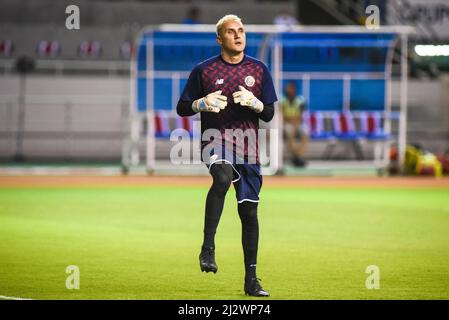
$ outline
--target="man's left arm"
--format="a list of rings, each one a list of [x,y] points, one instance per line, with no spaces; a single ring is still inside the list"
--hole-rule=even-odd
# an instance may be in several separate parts
[[[255,97],[253,93],[245,88],[239,84],[239,91],[233,93],[234,103],[240,104],[247,107],[253,111],[257,114],[259,118],[266,122],[270,122],[274,115],[274,102],[266,105],[256,97]]]
[[[263,103],[263,107],[262,112],[258,113],[258,117],[265,122],[269,122],[273,119],[275,110],[274,108],[274,104],[277,100],[277,96],[274,87],[273,81],[270,73],[266,65],[263,63],[263,71],[262,86],[261,90],[262,94],[260,98],[261,102]]]
[[[272,104],[264,105],[264,106],[263,110],[259,113],[258,112],[258,117],[262,120],[266,122],[268,122],[272,120],[274,115],[274,103],[270,103]]]

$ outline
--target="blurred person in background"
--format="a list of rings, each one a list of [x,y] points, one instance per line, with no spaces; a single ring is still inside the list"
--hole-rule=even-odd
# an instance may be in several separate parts
[[[201,24],[203,23],[201,19],[201,9],[198,7],[195,6],[188,9],[187,16],[182,22],[184,24],[192,24],[190,25],[197,24]]]
[[[295,166],[304,167],[306,163],[303,156],[309,141],[307,131],[303,123],[303,114],[305,105],[305,101],[303,97],[297,94],[296,84],[293,82],[289,82],[286,86],[284,95],[281,101],[281,110],[283,117],[284,133],[287,143],[288,152],[292,155],[292,162]],[[296,141],[299,136],[300,141],[299,145]]]

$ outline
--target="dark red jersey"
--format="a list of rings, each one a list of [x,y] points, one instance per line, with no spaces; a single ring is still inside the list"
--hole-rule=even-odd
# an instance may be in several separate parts
[[[206,112],[201,112],[201,132],[203,133],[209,129],[216,129],[221,132],[223,140],[229,142],[229,138],[225,133],[225,129],[240,129],[244,132],[249,129],[254,131],[257,138],[257,131],[259,128],[259,115],[247,107],[242,106],[234,103],[232,94],[239,90],[239,85],[243,86],[250,91],[265,105],[272,105],[277,99],[271,76],[267,67],[263,62],[252,57],[245,55],[241,62],[234,64],[228,63],[219,55],[198,64],[192,71],[182,94],[180,100],[186,102],[192,102],[200,98],[204,97],[208,94],[218,90],[222,90],[222,95],[227,96],[227,104],[226,108],[218,113]],[[243,147],[236,144],[235,137],[232,143],[234,148],[243,150],[245,157],[250,150],[255,150],[258,156],[258,141],[252,141]],[[201,141],[202,148],[210,142],[208,141]]]

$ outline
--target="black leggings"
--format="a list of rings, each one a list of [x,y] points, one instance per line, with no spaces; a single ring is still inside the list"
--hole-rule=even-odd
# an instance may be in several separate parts
[[[211,247],[215,247],[215,235],[223,209],[226,194],[232,182],[233,174],[233,169],[230,164],[222,163],[215,163],[210,168],[210,172],[213,178],[213,182],[206,199],[204,234],[204,239],[203,246]]]
[[[203,246],[208,247],[215,247],[215,235],[223,209],[225,197],[233,179],[233,169],[231,165],[226,163],[214,163],[210,168],[210,172],[213,178],[213,182],[207,196],[206,202]],[[246,201],[238,204],[238,212],[242,225],[242,243],[244,254],[244,258],[247,275],[254,272],[257,259],[259,229],[257,211],[258,203]]]

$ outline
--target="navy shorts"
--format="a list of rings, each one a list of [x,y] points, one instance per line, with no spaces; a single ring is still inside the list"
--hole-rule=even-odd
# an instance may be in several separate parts
[[[222,152],[217,158],[212,150],[211,153],[211,159],[207,162],[205,162],[210,172],[210,167],[216,163],[227,163],[231,165],[233,169],[233,182],[236,193],[237,202],[241,203],[245,201],[255,202],[259,202],[259,195],[262,185],[263,180],[262,178],[260,164],[249,163],[245,163],[245,161],[236,161],[236,155],[232,152]]]

